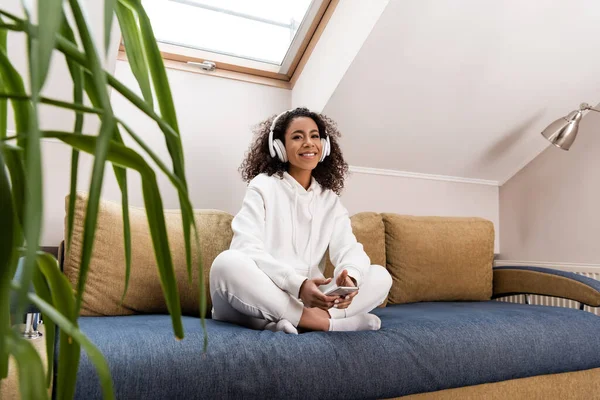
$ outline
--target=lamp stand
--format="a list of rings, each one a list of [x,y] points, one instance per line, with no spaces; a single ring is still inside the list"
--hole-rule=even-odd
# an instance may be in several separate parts
[[[43,334],[38,330],[38,326],[41,322],[40,319],[41,313],[27,313],[24,328],[21,333],[24,338],[32,340],[40,338]]]

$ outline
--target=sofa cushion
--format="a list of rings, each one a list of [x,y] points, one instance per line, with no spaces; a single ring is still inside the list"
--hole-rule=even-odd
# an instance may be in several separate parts
[[[121,304],[125,281],[125,261],[121,204],[114,202],[101,200],[94,245],[81,312],[82,315],[129,315],[139,313],[168,313],[160,282],[146,216],[144,208],[129,207],[132,249],[130,279],[127,294]],[[183,315],[199,315],[199,292],[196,251],[193,251],[193,280],[191,285],[188,280],[181,214],[179,210],[165,210],[164,214]],[[200,248],[204,270],[206,299],[210,311],[209,280],[209,269],[215,257],[221,252],[229,248],[232,235],[230,214],[215,210],[196,210],[194,214],[199,233]],[[83,237],[83,230],[87,197],[86,193],[77,193],[74,217],[74,224],[71,248],[66,251],[63,270],[74,287],[78,279]],[[68,213],[68,196],[65,207]],[[68,221],[65,217],[65,228]]]
[[[203,354],[203,335],[198,318],[184,318],[185,339],[175,341],[169,316],[89,317],[79,319],[80,327],[105,355],[112,373],[116,398],[167,399],[207,398],[254,399],[342,399],[387,398],[526,377],[600,368],[600,318],[590,313],[566,308],[535,306],[490,301],[486,302],[434,303],[419,303],[388,306],[374,311],[382,320],[382,330],[367,332],[313,332],[297,335],[252,330],[219,321],[207,320],[208,350]],[[101,399],[96,372],[83,352],[75,391],[78,399]]]
[[[385,230],[381,214],[373,212],[360,212],[350,217],[352,230],[358,242],[362,244],[365,251],[369,257],[372,264],[384,266],[386,261],[385,246]],[[333,275],[334,267],[329,257],[328,250],[325,255],[326,263],[324,274],[325,277],[330,277]],[[387,299],[381,306],[384,307],[387,302]]]
[[[370,212],[360,212],[350,217],[352,230],[358,242],[362,244],[372,263],[378,265],[385,266],[385,233],[384,226],[381,214]],[[334,268],[329,257],[328,251],[326,254],[326,265],[324,274],[327,278],[332,276]]]
[[[492,293],[494,245],[494,227],[490,221],[480,218],[438,217],[423,217],[392,214],[383,214],[385,232],[387,267],[392,277],[393,281],[388,300],[392,304],[427,301],[490,300]]]

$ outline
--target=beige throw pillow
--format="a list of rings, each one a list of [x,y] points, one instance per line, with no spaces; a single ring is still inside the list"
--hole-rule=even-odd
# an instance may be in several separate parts
[[[121,203],[101,200],[95,240],[82,307],[81,315],[128,315],[140,313],[168,313],[160,282],[146,216],[144,208],[129,207],[132,249],[131,272],[128,291],[123,303],[120,303],[125,283],[125,260]],[[165,210],[164,214],[183,315],[199,316],[199,288],[197,266],[193,272],[193,281],[189,284],[187,272],[181,215],[180,210]],[[204,270],[206,298],[209,312],[211,308],[209,290],[209,269],[218,254],[229,248],[232,236],[231,224],[232,216],[226,212],[215,210],[195,210],[195,219],[199,232],[201,253]],[[83,229],[87,197],[85,193],[77,193],[71,249],[65,251],[64,272],[75,288],[78,277],[83,238]],[[197,265],[196,251],[193,251],[194,266]],[[68,196],[65,203],[68,211]]]
[[[383,221],[385,225],[385,233],[387,268],[392,276],[393,282],[388,299],[391,304],[432,301],[490,300],[492,293],[492,268],[494,253],[494,228],[492,222],[481,218],[435,217],[423,217],[392,214],[383,214]]]

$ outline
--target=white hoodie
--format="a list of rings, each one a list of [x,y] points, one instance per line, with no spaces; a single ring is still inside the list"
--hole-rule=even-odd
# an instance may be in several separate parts
[[[331,263],[335,266],[334,279],[345,269],[352,278],[360,285],[366,275],[371,261],[352,232],[349,216],[334,191],[323,189],[313,177],[310,187],[306,191],[289,173],[285,172],[283,178],[261,174],[252,179],[248,186],[241,210],[232,221],[233,239],[230,248],[240,251],[252,258],[263,272],[280,288],[296,298],[299,296],[299,290],[304,280],[322,276],[325,266],[324,254],[329,246]]]

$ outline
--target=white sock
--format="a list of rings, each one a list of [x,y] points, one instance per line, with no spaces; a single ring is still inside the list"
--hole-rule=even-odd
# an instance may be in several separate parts
[[[330,319],[330,324],[329,331],[354,331],[375,330],[379,330],[381,326],[381,320],[375,315],[367,313],[363,313],[351,317],[338,319]]]
[[[298,334],[297,328],[293,326],[288,320],[284,319],[281,320],[277,322],[269,322],[264,328],[264,330],[269,330],[273,332],[277,332],[281,331],[290,334]]]

